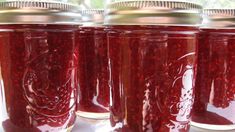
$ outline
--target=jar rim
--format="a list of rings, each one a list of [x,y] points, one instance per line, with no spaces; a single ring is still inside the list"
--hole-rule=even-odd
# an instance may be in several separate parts
[[[235,9],[204,9],[203,11],[203,15],[204,19],[203,21],[202,28],[232,28],[230,29],[235,28]]]
[[[202,15],[201,17],[202,10],[202,6],[199,5],[194,3],[188,2],[183,2],[168,0],[129,0],[127,1],[121,1],[110,3],[107,7],[105,22],[106,25],[180,25],[197,26],[201,24],[202,20]]]
[[[104,22],[104,9],[83,9],[85,10],[80,10],[82,17],[82,25],[85,26],[102,26]]]
[[[78,6],[71,4],[63,2],[54,1],[38,0],[8,0],[10,1],[0,2],[0,16],[1,14],[0,20],[0,24],[77,24],[81,23],[81,16],[78,11]]]

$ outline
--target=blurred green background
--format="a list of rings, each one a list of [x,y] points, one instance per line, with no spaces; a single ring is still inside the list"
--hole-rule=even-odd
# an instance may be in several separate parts
[[[67,1],[71,3],[78,4],[79,4],[83,5],[84,8],[104,8],[105,2],[105,0],[57,0],[60,1]]]
[[[205,8],[235,8],[235,0],[184,0],[182,1],[196,2],[200,4],[204,5]],[[92,8],[103,8],[105,3],[105,0],[81,0],[83,4],[87,7]],[[69,0],[76,3],[79,0]]]

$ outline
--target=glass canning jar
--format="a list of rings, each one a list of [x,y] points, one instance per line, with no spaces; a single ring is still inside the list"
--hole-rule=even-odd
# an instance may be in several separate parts
[[[0,2],[0,83],[0,106],[1,104],[0,110],[1,114],[0,118],[1,128],[3,128],[5,132],[36,132],[40,131],[47,132],[53,131],[60,132],[70,131],[74,123],[76,116],[77,83],[77,55],[75,51],[75,35],[80,17],[76,12],[77,7],[72,5],[60,2],[50,1],[22,0],[21,1],[13,0],[8,2]]]
[[[105,21],[107,28],[108,50],[111,94],[110,107],[111,116],[110,117],[112,128],[117,131],[128,131],[143,132],[152,131],[165,132],[169,131],[180,132],[185,132],[189,131],[189,123],[191,115],[191,111],[194,100],[194,83],[196,74],[197,60],[198,33],[199,33],[198,25],[201,24],[201,14],[202,7],[193,3],[183,2],[152,0],[139,0],[135,1],[124,1],[111,3],[107,7],[107,15]]]
[[[207,129],[222,130],[235,129],[235,52],[233,48],[235,48],[235,20],[234,22],[235,14],[235,9],[209,9],[205,10],[204,9],[205,19],[201,30],[199,50],[198,69],[197,79],[195,87],[196,91],[195,103],[193,108],[192,125],[203,128]]]
[[[79,95],[77,111],[77,115],[81,117],[93,119],[109,119],[109,82],[108,84],[109,76],[108,65],[107,48],[106,33],[104,30],[103,22],[104,20],[104,9],[89,9],[81,11],[83,24],[80,28],[78,34],[79,44],[78,50],[79,54],[78,63],[78,78],[79,86],[78,95]]]

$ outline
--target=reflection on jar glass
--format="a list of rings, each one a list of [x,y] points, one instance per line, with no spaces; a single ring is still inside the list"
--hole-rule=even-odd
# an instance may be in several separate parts
[[[178,131],[185,132],[189,131],[189,122],[191,115],[191,111],[194,99],[194,89],[195,72],[197,65],[196,61],[197,57],[198,33],[199,31],[196,25],[201,23],[200,13],[201,7],[195,4],[189,3],[169,1],[130,1],[126,2],[117,2],[109,5],[110,10],[106,19],[108,33],[107,37],[108,41],[108,54],[110,61],[110,74],[111,100],[110,105],[111,117],[110,117],[112,128],[116,131],[134,131],[139,132],[146,131],[157,131],[161,132],[170,131]],[[181,13],[177,13],[180,9]]]
[[[204,11],[207,20],[201,30],[200,41],[199,49],[198,72],[196,83],[196,95],[194,107],[193,111],[192,124],[198,127],[209,129],[220,130],[235,129],[235,89],[234,78],[235,80],[234,71],[235,60],[234,58],[235,54],[234,49],[235,43],[235,30],[234,25],[235,9],[211,9]]]
[[[79,54],[78,60],[78,77],[79,87],[78,94],[79,96],[77,110],[77,115],[84,118],[97,119],[109,119],[109,100],[110,96],[109,91],[109,74],[108,65],[107,48],[107,44],[106,33],[104,30],[103,22],[104,18],[104,10],[100,9],[88,9],[81,12],[82,16],[83,24],[80,28],[78,34],[79,44],[77,49]]]
[[[72,11],[77,7],[63,3],[59,4],[52,2],[37,2],[25,1],[15,2],[13,1],[9,3],[5,2],[1,2],[2,10],[6,11],[1,12],[0,27],[0,75],[1,83],[0,87],[1,95],[0,94],[1,102],[1,125],[5,132],[52,131],[70,131],[75,121],[76,104],[77,96],[77,54],[75,54],[75,34],[77,29],[77,25],[75,19],[79,20],[79,16]],[[53,14],[47,11],[51,11],[50,7],[53,7]],[[11,10],[17,8],[18,14]],[[44,10],[36,10],[39,8],[46,9]],[[43,7],[46,3],[49,7]],[[40,16],[36,15],[40,11]],[[34,15],[31,14],[33,11]],[[11,16],[10,18],[6,16]]]

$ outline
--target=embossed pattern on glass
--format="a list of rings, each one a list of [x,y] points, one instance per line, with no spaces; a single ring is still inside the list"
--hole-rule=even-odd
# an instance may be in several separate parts
[[[130,131],[141,132],[156,131],[160,132],[173,131],[187,132],[189,129],[189,120],[191,116],[191,110],[194,99],[193,93],[195,75],[197,51],[197,29],[189,27],[172,27],[150,26],[110,26],[108,34],[108,51],[110,59],[110,70],[111,78],[110,82],[111,88],[111,100],[110,104],[111,118],[111,126],[117,131]]]
[[[1,79],[1,87],[3,108],[1,108],[3,112],[3,120],[1,120],[1,124],[6,132],[49,131],[65,131],[72,127],[75,120],[75,107],[77,96],[76,87],[77,89],[77,54],[75,54],[75,26],[43,25],[13,25],[9,26],[1,26],[2,29],[6,29],[6,31],[1,32],[2,36],[0,38],[0,57]]]

